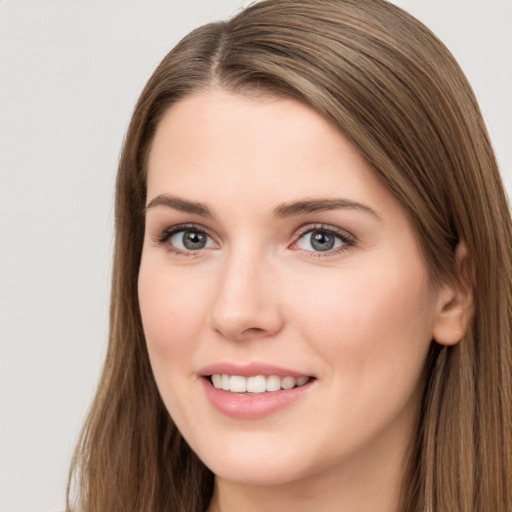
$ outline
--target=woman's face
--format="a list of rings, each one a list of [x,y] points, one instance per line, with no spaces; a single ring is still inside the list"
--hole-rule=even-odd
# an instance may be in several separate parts
[[[191,96],[172,106],[160,123],[149,155],[146,230],[139,279],[140,306],[150,359],[158,388],[169,412],[188,443],[209,468],[222,479],[248,483],[286,483],[329,472],[335,474],[374,464],[400,466],[413,430],[420,400],[425,361],[440,308],[440,296],[430,285],[423,258],[404,210],[348,141],[315,111],[293,100],[268,97],[250,98],[216,89]]]

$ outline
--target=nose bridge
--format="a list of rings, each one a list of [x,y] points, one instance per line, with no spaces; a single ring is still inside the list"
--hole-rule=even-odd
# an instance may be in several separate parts
[[[229,339],[242,339],[253,336],[269,336],[276,333],[281,328],[281,317],[271,276],[271,265],[263,251],[255,250],[251,243],[242,243],[229,250],[224,260],[222,270],[219,274],[219,279],[216,296],[211,307],[211,327]]]

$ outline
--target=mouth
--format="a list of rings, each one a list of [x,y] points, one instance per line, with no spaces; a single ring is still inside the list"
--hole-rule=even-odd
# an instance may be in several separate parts
[[[206,396],[212,406],[223,415],[237,419],[248,420],[257,420],[292,406],[293,403],[300,403],[310,395],[317,378],[297,371],[262,363],[234,364],[225,362],[214,364],[204,368],[199,372]]]
[[[309,383],[314,378],[307,376],[302,376],[298,377],[290,376],[268,375],[258,375],[246,377],[246,376],[215,373],[206,377],[214,388],[233,393],[241,394],[258,395],[301,387]]]

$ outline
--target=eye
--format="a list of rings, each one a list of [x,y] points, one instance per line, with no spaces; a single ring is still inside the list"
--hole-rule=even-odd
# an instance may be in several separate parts
[[[181,231],[175,232],[169,239],[172,245],[178,249],[182,250],[193,251],[211,247],[214,245],[212,239],[204,232],[194,229],[189,229]]]
[[[197,227],[191,226],[176,226],[166,230],[154,240],[157,244],[166,244],[169,251],[179,254],[184,254],[210,248],[216,247],[214,240],[203,230]]]
[[[330,227],[315,227],[313,228],[309,228],[299,236],[293,247],[302,250],[312,252],[321,253],[336,252],[354,244],[353,238],[346,234],[338,231]]]

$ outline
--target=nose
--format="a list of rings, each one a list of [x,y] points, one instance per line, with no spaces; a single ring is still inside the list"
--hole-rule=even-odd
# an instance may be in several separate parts
[[[223,269],[219,274],[219,279],[216,296],[211,306],[209,322],[211,328],[227,339],[238,341],[256,338],[266,338],[271,337],[278,333],[283,327],[283,320],[279,300],[279,290],[276,284],[273,273],[263,258],[259,255],[247,251],[232,255],[225,261]]]

